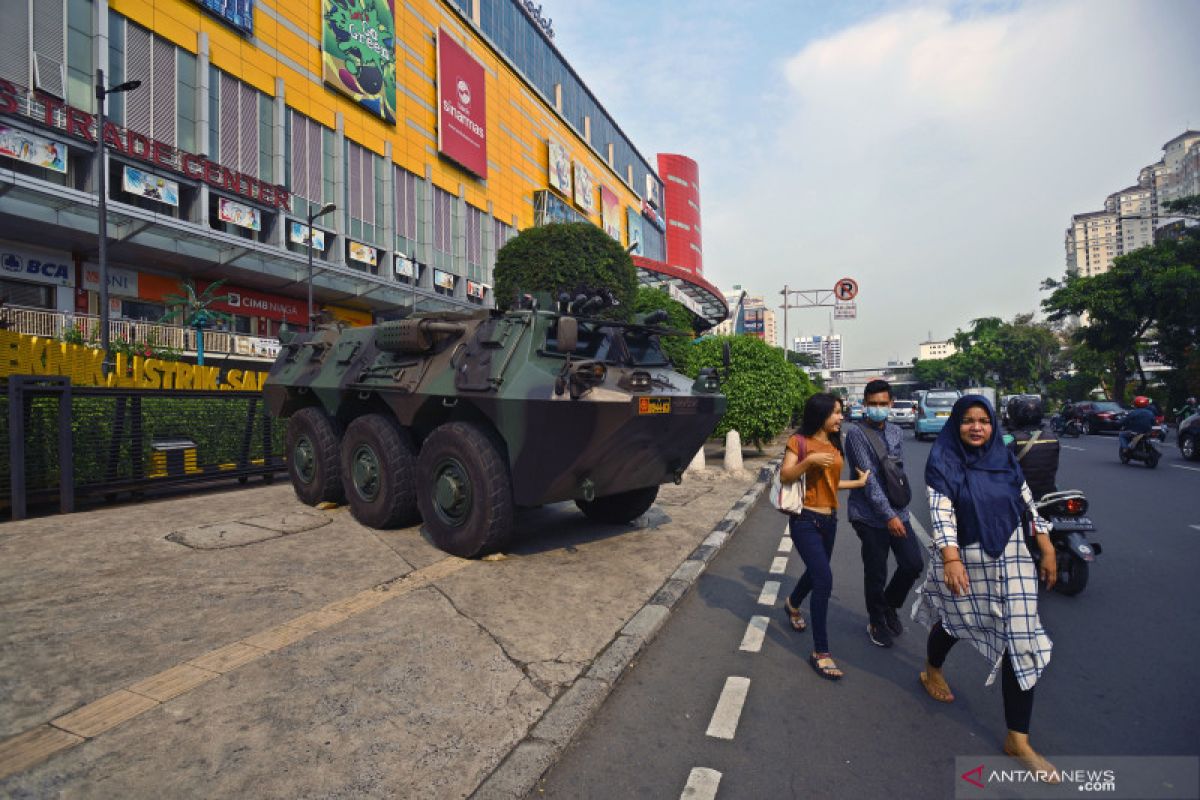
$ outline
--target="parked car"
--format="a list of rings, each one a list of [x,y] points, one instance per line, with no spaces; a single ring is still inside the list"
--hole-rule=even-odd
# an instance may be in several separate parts
[[[1200,414],[1196,414],[1186,418],[1179,423],[1177,431],[1177,441],[1181,454],[1185,459],[1195,461],[1200,459]]]
[[[1075,413],[1082,420],[1085,433],[1092,434],[1120,431],[1128,411],[1115,401],[1082,401],[1075,404]]]
[[[849,405],[848,414],[849,419],[853,421],[861,421],[865,417],[864,406],[860,403],[855,402]]]
[[[909,400],[895,400],[892,407],[889,411],[889,421],[902,427],[913,427],[915,420],[915,413],[916,405],[915,401]]]
[[[937,435],[944,426],[950,414],[951,409],[962,393],[956,390],[932,390],[924,394],[918,402],[914,425],[914,431],[916,438],[920,440]]]

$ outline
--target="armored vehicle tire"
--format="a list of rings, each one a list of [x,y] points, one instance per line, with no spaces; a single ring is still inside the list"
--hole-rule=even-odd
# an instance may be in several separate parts
[[[658,485],[602,497],[598,497],[591,501],[576,500],[576,505],[589,518],[599,522],[616,524],[631,522],[648,511],[656,499],[659,489]]]
[[[317,407],[307,407],[298,411],[289,418],[287,426],[287,460],[288,472],[295,492],[299,499],[309,505],[316,505],[322,502],[344,503],[345,497],[342,484],[338,450],[341,433],[339,424]]]
[[[364,526],[379,529],[392,528],[415,523],[417,519],[415,475],[416,465],[415,449],[410,434],[389,415],[374,413],[358,417],[348,425],[342,440],[340,468],[344,490],[353,517]]]
[[[477,426],[462,421],[440,425],[423,442],[418,459],[418,503],[425,528],[436,546],[450,554],[466,558],[478,557],[499,550],[507,544],[512,531],[513,507],[511,479],[507,462],[490,436]]]

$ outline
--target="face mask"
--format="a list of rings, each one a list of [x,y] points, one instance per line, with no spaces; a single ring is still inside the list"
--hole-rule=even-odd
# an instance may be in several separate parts
[[[878,423],[886,421],[889,414],[889,409],[886,407],[878,407],[872,406],[865,409],[865,415],[868,420]]]

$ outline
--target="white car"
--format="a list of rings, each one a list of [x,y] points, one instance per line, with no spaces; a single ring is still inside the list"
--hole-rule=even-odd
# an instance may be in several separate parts
[[[913,427],[915,423],[915,409],[916,405],[915,401],[907,400],[895,400],[889,412],[888,421],[903,427]]]

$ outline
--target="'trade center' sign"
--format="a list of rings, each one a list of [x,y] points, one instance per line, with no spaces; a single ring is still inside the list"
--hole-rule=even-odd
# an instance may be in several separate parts
[[[439,109],[438,142],[439,151],[482,179],[487,177],[486,108],[485,75],[482,65],[464,48],[443,30],[439,28],[437,51]]]

